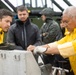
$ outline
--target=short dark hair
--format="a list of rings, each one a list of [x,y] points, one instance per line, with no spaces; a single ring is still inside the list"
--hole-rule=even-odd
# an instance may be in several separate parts
[[[27,13],[28,11],[28,9],[24,6],[22,5],[17,7],[17,13],[18,11],[22,11],[26,10]]]
[[[5,16],[9,16],[13,17],[13,14],[10,10],[6,9],[0,9],[0,19],[1,19]]]

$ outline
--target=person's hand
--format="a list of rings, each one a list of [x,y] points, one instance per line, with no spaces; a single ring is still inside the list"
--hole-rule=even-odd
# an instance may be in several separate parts
[[[41,35],[44,36],[45,36],[49,33],[46,32]]]
[[[29,45],[27,48],[28,51],[33,51],[35,47],[34,45]]]
[[[41,46],[37,46],[36,48],[35,46],[34,53],[34,54],[39,53],[43,53],[48,49],[46,48]]]

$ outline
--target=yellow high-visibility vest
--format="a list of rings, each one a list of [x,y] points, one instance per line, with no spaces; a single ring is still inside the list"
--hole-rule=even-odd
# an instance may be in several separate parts
[[[72,44],[72,46],[71,49],[73,46],[74,52],[75,55],[69,57],[69,60],[71,65],[71,67],[75,75],[76,75],[76,29],[74,29],[74,31],[72,33],[68,32],[65,37],[58,41],[57,42],[58,46],[60,44],[68,43],[66,42],[71,42]],[[69,56],[69,55],[67,51],[68,47],[68,46],[67,44],[65,51],[66,52],[68,56]],[[73,51],[69,53],[71,53],[72,55],[73,53]],[[64,46],[63,48],[65,48]],[[62,52],[64,51],[60,51]],[[64,53],[60,53],[62,54]],[[69,51],[71,51],[69,50],[68,50]],[[62,55],[62,56],[63,56],[64,55]]]
[[[3,43],[4,37],[4,33],[0,27],[0,44]]]

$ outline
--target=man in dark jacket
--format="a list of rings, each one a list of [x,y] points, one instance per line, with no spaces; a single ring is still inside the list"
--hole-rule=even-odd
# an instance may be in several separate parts
[[[43,43],[45,44],[59,40],[61,37],[62,39],[62,33],[59,25],[56,21],[52,19],[54,13],[52,9],[50,8],[45,8],[40,12],[41,16],[41,17],[44,22],[44,23],[41,28],[40,31],[40,32],[42,39]]]
[[[28,9],[24,6],[19,6],[17,9],[18,18],[20,18],[16,21],[17,22],[12,25],[11,26],[8,31],[7,38],[7,42],[12,43],[14,43],[16,45],[16,49],[21,49],[26,50],[30,45],[30,48],[34,48],[32,47],[39,45],[41,42],[40,33],[39,35],[39,30],[38,26],[32,23],[31,22],[29,18],[29,16]]]
[[[51,8],[45,8],[40,12],[41,16],[41,17],[44,22],[40,30],[40,35],[42,39],[43,44],[45,44],[56,41],[62,38],[62,33],[60,28],[58,24],[55,20],[52,19],[54,12]],[[55,55],[44,55],[44,62],[45,64],[50,63],[54,65]],[[51,59],[51,60],[50,61],[50,59]]]

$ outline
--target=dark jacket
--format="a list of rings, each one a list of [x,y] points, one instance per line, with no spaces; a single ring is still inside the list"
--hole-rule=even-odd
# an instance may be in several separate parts
[[[15,43],[15,46],[16,44],[18,49],[18,47],[22,47],[22,49],[26,49],[29,45],[40,45],[41,44],[41,40],[39,32],[39,30],[38,26],[32,23],[31,23],[29,19],[27,19],[27,20],[24,24],[22,21],[18,20],[16,21],[17,22],[12,25],[11,26],[8,31],[7,37],[7,41],[10,43]],[[25,38],[24,32],[24,28],[25,26],[26,34],[26,40],[27,38],[26,42],[25,40],[24,36]],[[27,46],[25,45],[27,42]]]
[[[58,24],[58,23],[53,20],[49,18],[49,19],[46,20],[44,25],[42,26],[40,30],[40,34],[42,38],[42,40],[45,44],[53,42],[58,40],[62,38],[62,33],[60,28]],[[45,32],[46,35],[45,36],[43,35]]]

